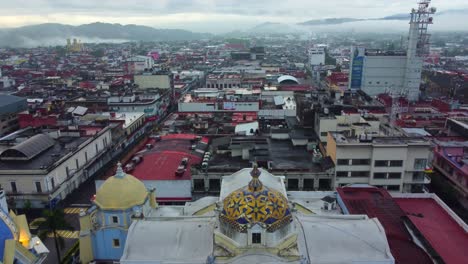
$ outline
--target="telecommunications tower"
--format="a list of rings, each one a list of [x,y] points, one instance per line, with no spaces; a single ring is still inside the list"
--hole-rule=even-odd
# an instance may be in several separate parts
[[[419,90],[421,78],[421,74],[424,58],[429,52],[429,44],[430,34],[427,33],[428,25],[433,23],[433,19],[432,15],[436,12],[436,7],[429,7],[431,0],[423,0],[418,3],[418,9],[413,8],[411,12],[410,26],[408,39],[407,56],[405,76],[403,87],[406,91],[409,101],[417,101],[419,98]]]

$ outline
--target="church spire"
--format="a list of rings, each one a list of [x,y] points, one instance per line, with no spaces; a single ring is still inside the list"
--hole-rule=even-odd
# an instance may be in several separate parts
[[[122,168],[122,164],[119,162],[118,161],[116,173],[115,177],[118,178],[124,178],[125,174]]]
[[[257,191],[261,190],[263,187],[263,185],[259,179],[260,174],[261,176],[261,172],[259,169],[257,164],[255,163],[253,166],[252,170],[250,173],[250,174],[252,178],[248,185],[250,191],[254,192]]]

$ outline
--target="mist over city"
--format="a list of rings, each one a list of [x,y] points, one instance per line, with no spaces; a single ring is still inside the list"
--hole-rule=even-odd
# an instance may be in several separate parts
[[[248,264],[252,263],[325,264],[360,263],[399,264],[466,264],[468,243],[468,35],[468,2],[464,0],[329,0],[252,1],[240,0],[67,0],[0,0],[0,264]]]

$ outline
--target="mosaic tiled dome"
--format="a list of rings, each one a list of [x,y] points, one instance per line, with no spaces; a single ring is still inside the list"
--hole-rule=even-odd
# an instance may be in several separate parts
[[[258,178],[261,172],[255,166],[251,173],[252,179],[247,186],[239,189],[228,195],[223,201],[223,209],[220,215],[220,220],[229,224],[241,232],[246,232],[248,225],[252,226],[258,224],[270,231],[274,231],[289,223],[292,218],[286,197],[280,192],[264,186]]]

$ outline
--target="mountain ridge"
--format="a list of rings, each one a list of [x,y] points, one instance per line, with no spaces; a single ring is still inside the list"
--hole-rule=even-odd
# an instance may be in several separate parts
[[[213,34],[205,33],[198,33],[181,29],[160,29],[142,25],[129,24],[125,25],[114,23],[93,22],[93,23],[78,25],[77,26],[57,23],[45,23],[41,24],[24,26],[16,28],[12,28],[0,29],[0,46],[13,46],[24,47],[42,45],[53,45],[53,41],[62,43],[68,38],[96,39],[105,42],[106,40],[113,41],[172,41],[195,40],[199,39],[210,38]]]

